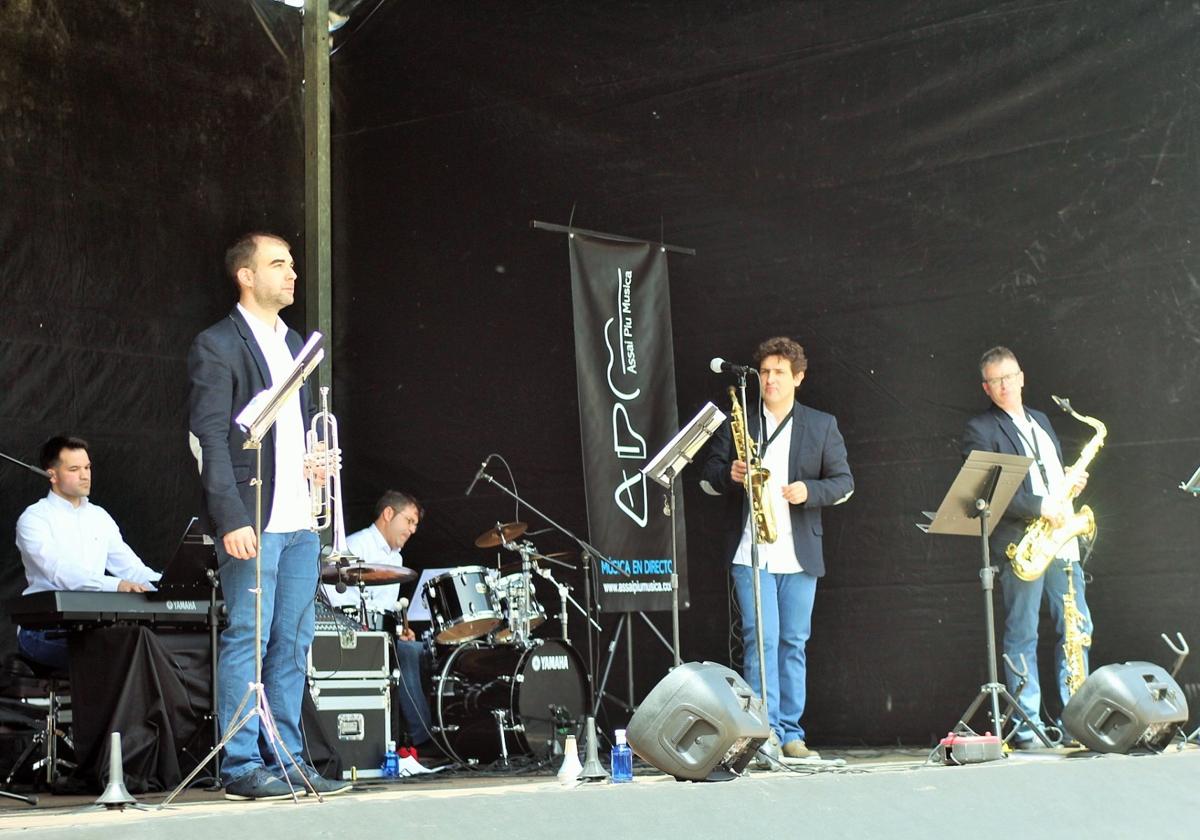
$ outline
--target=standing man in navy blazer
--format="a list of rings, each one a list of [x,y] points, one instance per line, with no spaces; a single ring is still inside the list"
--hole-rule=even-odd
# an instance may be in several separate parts
[[[1065,704],[1070,696],[1067,686],[1067,665],[1063,651],[1064,597],[1067,587],[1067,567],[1074,577],[1076,603],[1083,620],[1082,632],[1092,635],[1092,623],[1086,599],[1077,538],[1068,539],[1040,579],[1026,582],[1015,575],[1005,553],[1008,545],[1019,543],[1030,523],[1044,516],[1058,528],[1073,512],[1069,501],[1065,501],[1072,480],[1077,482],[1081,491],[1088,475],[1068,476],[1064,470],[1061,445],[1045,413],[1023,406],[1024,375],[1013,352],[1000,345],[985,352],[980,361],[982,388],[993,403],[989,410],[969,420],[964,431],[962,449],[964,459],[974,450],[1030,456],[1035,460],[988,541],[992,557],[999,562],[1001,587],[1006,613],[1003,648],[1007,658],[1020,669],[1023,660],[1029,678],[1017,699],[1021,707],[1040,728],[1041,693],[1037,662],[1038,626],[1041,601],[1046,600],[1057,629],[1056,667],[1061,701]],[[1028,748],[1038,743],[1032,731],[1022,722],[1011,742],[1016,748]],[[1021,677],[1005,661],[1006,686],[1015,696]]]
[[[761,390],[761,411],[752,406],[746,421],[750,438],[759,440],[759,456],[770,473],[769,492],[778,534],[774,544],[758,544],[768,708],[772,732],[781,744],[785,759],[820,758],[805,743],[805,731],[800,722],[806,703],[806,644],[811,632],[811,617],[818,578],[824,575],[821,508],[846,501],[854,490],[845,444],[834,416],[800,404],[795,397],[808,365],[801,345],[787,337],[764,340],[755,351]],[[754,527],[743,482],[748,466],[736,456],[729,423],[723,424],[715,434],[702,473],[704,490],[725,496],[729,503],[729,524],[726,554],[731,560],[736,595],[742,618],[743,675],[752,688],[760,687],[756,638],[750,529]]]
[[[288,242],[271,233],[248,233],[226,251],[225,264],[240,299],[230,314],[197,336],[188,355],[190,431],[199,440],[205,514],[216,542],[228,626],[221,635],[218,668],[218,714],[223,732],[228,732],[255,676],[255,556],[260,558],[262,578],[262,682],[282,744],[302,762],[301,712],[307,654],[314,635],[314,601],[319,575],[319,539],[313,530],[305,465],[305,435],[313,410],[305,387],[285,402],[262,446],[262,540],[257,541],[255,523],[255,452],[242,448],[247,436],[234,419],[258,392],[287,377],[303,340],[279,318],[280,310],[293,303],[297,277]],[[289,768],[261,731],[260,719],[255,715],[227,742],[221,771],[227,799],[279,799],[307,791],[301,773],[318,793],[331,794],[347,789],[350,784],[322,779],[312,767]]]

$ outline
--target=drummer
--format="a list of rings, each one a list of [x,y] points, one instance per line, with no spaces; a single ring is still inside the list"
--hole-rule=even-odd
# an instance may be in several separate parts
[[[352,554],[368,565],[404,566],[401,550],[416,531],[424,512],[420,504],[412,495],[389,489],[379,499],[374,508],[374,522],[369,526],[348,536],[346,540],[347,547]],[[395,645],[400,679],[397,689],[398,700],[410,743],[419,749],[431,740],[430,712],[421,678],[425,645],[417,641],[411,629],[398,631]],[[401,584],[385,584],[366,587],[362,594],[357,586],[349,586],[344,593],[337,593],[334,585],[324,584],[325,593],[334,607],[357,606],[364,600],[368,613],[390,613],[396,609]],[[360,616],[366,623],[371,624],[367,616]]]

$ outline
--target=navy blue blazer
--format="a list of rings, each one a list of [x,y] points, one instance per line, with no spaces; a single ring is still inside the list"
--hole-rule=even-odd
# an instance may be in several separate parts
[[[244,317],[236,307],[230,314],[197,336],[188,353],[189,391],[189,429],[199,440],[202,453],[201,481],[203,489],[202,521],[210,535],[219,538],[238,528],[254,525],[255,493],[250,481],[255,469],[255,452],[242,448],[247,436],[233,420],[252,398],[271,384],[269,366]],[[275,427],[262,442],[262,527],[269,522],[273,499]],[[306,383],[300,390],[302,416],[307,425],[314,412]],[[304,345],[297,331],[288,329],[285,341],[294,356]]]
[[[970,419],[965,426],[962,443],[962,454],[964,461],[973,450],[1021,455],[1026,454],[1016,427],[1011,418],[1005,411],[993,404],[987,411]],[[1034,495],[1031,475],[1027,474],[994,530],[989,543],[994,557],[1004,558],[1003,552],[1010,543],[1019,543],[1030,522],[1040,517],[1042,497]],[[1054,444],[1060,463],[1063,463],[1061,444],[1046,414],[1026,406],[1027,415],[1045,430]]]
[[[788,474],[785,481],[773,473],[770,482],[771,492],[779,492],[785,483],[805,481],[809,495],[805,504],[789,505],[795,556],[805,571],[819,577],[824,576],[822,507],[843,502],[854,490],[854,481],[848,464],[845,444],[834,416],[795,402],[792,412]],[[730,562],[734,558],[749,514],[749,501],[743,486],[733,482],[730,476],[730,465],[737,455],[732,441],[730,424],[727,420],[714,434],[709,444],[709,454],[702,468],[702,479],[708,485],[705,489],[723,496],[727,500],[726,557]],[[759,424],[758,412],[752,412],[746,423],[752,439],[758,436]]]

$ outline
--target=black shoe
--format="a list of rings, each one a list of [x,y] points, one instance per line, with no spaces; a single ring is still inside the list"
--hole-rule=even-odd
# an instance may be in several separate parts
[[[278,800],[292,797],[292,790],[286,782],[273,775],[263,767],[259,767],[225,784],[225,799],[241,801],[250,800]]]
[[[288,768],[287,780],[292,783],[299,795],[307,795],[311,789],[320,795],[327,796],[337,795],[348,790],[353,786],[349,780],[333,780],[323,777],[313,768],[301,762],[298,770],[295,766]]]

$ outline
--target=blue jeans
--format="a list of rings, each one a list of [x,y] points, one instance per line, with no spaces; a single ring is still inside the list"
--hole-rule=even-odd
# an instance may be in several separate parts
[[[301,707],[305,685],[306,658],[314,636],[314,597],[317,589],[319,538],[308,530],[285,533],[263,533],[261,546],[262,628],[262,683],[282,744],[299,760],[302,753]],[[218,539],[217,546],[223,595],[228,613],[228,625],[221,635],[218,668],[218,713],[223,733],[235,722],[233,716],[255,678],[255,561],[230,558]],[[259,767],[278,768],[275,752],[260,731],[260,719],[255,715],[230,739],[225,748],[226,757],[221,767],[222,779],[226,784]],[[253,710],[253,697],[247,707]]]
[[[1018,698],[1019,705],[1035,723],[1043,724],[1040,716],[1041,696],[1037,657],[1039,613],[1043,598],[1048,602],[1050,614],[1055,623],[1059,643],[1055,649],[1055,668],[1061,701],[1065,705],[1070,696],[1066,683],[1067,667],[1061,643],[1064,631],[1064,609],[1063,598],[1067,585],[1067,578],[1062,561],[1055,559],[1036,581],[1023,581],[1012,572],[1011,564],[1006,561],[1001,564],[1001,587],[1006,613],[1003,647],[1004,652],[1019,669],[1023,655],[1029,678]],[[1083,618],[1083,632],[1091,635],[1093,628],[1090,611],[1085,600],[1083,574],[1078,562],[1072,565],[1077,606]],[[1006,682],[1010,692],[1015,694],[1021,679],[1005,662]],[[1033,738],[1032,732],[1023,723],[1018,726],[1017,740]],[[1088,651],[1085,647],[1085,671]]]
[[[432,739],[431,716],[422,678],[426,648],[421,642],[396,639],[395,646],[400,680],[397,689],[397,698],[410,743],[416,746]]]
[[[39,664],[59,670],[66,671],[69,667],[68,643],[66,631],[52,630],[46,631],[18,628],[18,646],[22,654]]]
[[[771,574],[760,569],[760,577],[769,723],[782,744],[806,738],[800,721],[806,704],[806,643],[811,634],[811,618],[818,578],[808,573]],[[760,688],[759,669],[754,619],[753,572],[750,566],[734,565],[732,573],[741,616],[743,651],[743,676],[757,695]]]

